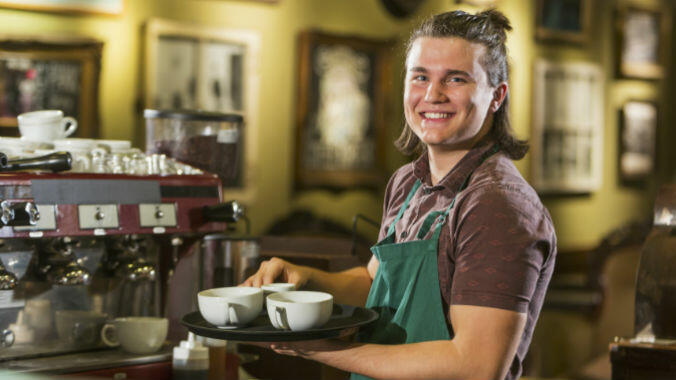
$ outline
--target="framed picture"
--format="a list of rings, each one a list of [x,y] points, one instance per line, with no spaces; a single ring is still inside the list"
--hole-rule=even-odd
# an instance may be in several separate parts
[[[96,14],[117,15],[122,14],[124,7],[124,0],[0,0],[0,7],[13,8],[27,10],[68,13]]]
[[[664,77],[664,60],[667,48],[666,43],[670,30],[669,19],[668,15],[661,10],[631,6],[625,6],[618,9],[617,27],[618,33],[618,71],[620,76],[629,78],[652,79],[658,79]]]
[[[653,172],[655,160],[655,142],[657,127],[657,107],[655,103],[643,101],[629,101],[623,105],[621,110],[619,162],[619,177],[622,182],[631,182],[642,181],[648,178]]]
[[[0,135],[18,136],[17,115],[26,112],[45,109],[58,109],[78,120],[78,126],[75,136],[82,137],[98,137],[98,90],[101,65],[102,42],[90,39],[56,39],[20,38],[0,38]]]
[[[546,41],[556,41],[578,43],[584,43],[589,39],[590,29],[591,0],[536,0],[537,4],[536,11],[536,36],[539,40]]]
[[[295,179],[297,188],[314,187],[346,188],[351,187],[376,187],[383,182],[385,123],[387,97],[391,92],[390,42],[370,40],[364,38],[332,35],[308,30],[299,35],[299,59],[296,148],[295,153]]]
[[[603,82],[603,74],[599,65],[588,63],[562,63],[541,59],[536,61],[534,73],[534,107],[532,149],[533,177],[531,182],[539,193],[588,193],[598,189],[601,183],[602,171]]]
[[[245,124],[240,149],[238,178],[231,183],[223,183],[229,189],[229,197],[244,202],[253,196],[253,176],[257,155],[255,143],[258,126],[258,110],[260,37],[257,32],[219,28],[152,18],[145,26],[145,59],[144,104],[146,108],[167,110],[190,109],[227,113],[243,114]]]

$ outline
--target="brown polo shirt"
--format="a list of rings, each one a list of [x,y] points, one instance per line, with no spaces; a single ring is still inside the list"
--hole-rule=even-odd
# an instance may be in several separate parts
[[[379,239],[385,238],[389,226],[393,221],[417,179],[423,182],[411,200],[408,208],[396,226],[396,243],[414,240],[427,214],[433,211],[444,211],[457,194],[457,199],[440,236],[438,250],[438,266],[441,295],[446,317],[453,335],[448,309],[450,304],[492,307],[527,313],[527,321],[517,352],[506,379],[518,379],[522,366],[552,273],[556,255],[556,237],[550,215],[531,186],[524,180],[508,156],[499,151],[481,163],[481,156],[491,148],[493,144],[484,144],[471,149],[437,185],[432,186],[427,154],[423,154],[419,159],[400,168],[389,181],[385,195],[383,220]],[[470,173],[472,173],[467,187],[458,193],[457,191]],[[434,232],[432,228],[425,238],[430,238]]]

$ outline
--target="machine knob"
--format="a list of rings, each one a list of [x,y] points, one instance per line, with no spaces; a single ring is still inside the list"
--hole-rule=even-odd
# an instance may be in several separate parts
[[[101,221],[105,218],[105,214],[99,209],[98,208],[94,216],[94,217],[97,221]]]
[[[160,219],[164,217],[164,213],[159,207],[156,209],[155,216],[156,219]]]
[[[2,225],[13,226],[32,226],[36,225],[40,217],[38,210],[35,204],[31,202],[24,202],[10,203],[4,200],[0,205],[0,222]]]
[[[15,335],[12,331],[8,329],[4,329],[0,334],[0,347],[6,348],[12,346],[15,340]]]

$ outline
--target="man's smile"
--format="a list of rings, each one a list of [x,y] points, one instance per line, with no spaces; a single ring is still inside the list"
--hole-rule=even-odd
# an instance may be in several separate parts
[[[425,120],[432,120],[430,121],[438,120],[442,120],[449,119],[456,113],[440,112],[420,112],[421,117]]]

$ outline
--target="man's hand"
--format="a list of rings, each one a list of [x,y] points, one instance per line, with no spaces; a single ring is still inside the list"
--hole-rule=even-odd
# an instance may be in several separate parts
[[[266,284],[272,283],[279,278],[278,282],[285,282],[292,283],[299,289],[306,285],[310,277],[311,272],[308,268],[292,264],[282,259],[274,257],[272,259],[262,262],[257,272],[245,280],[241,285],[248,286],[259,287]]]

